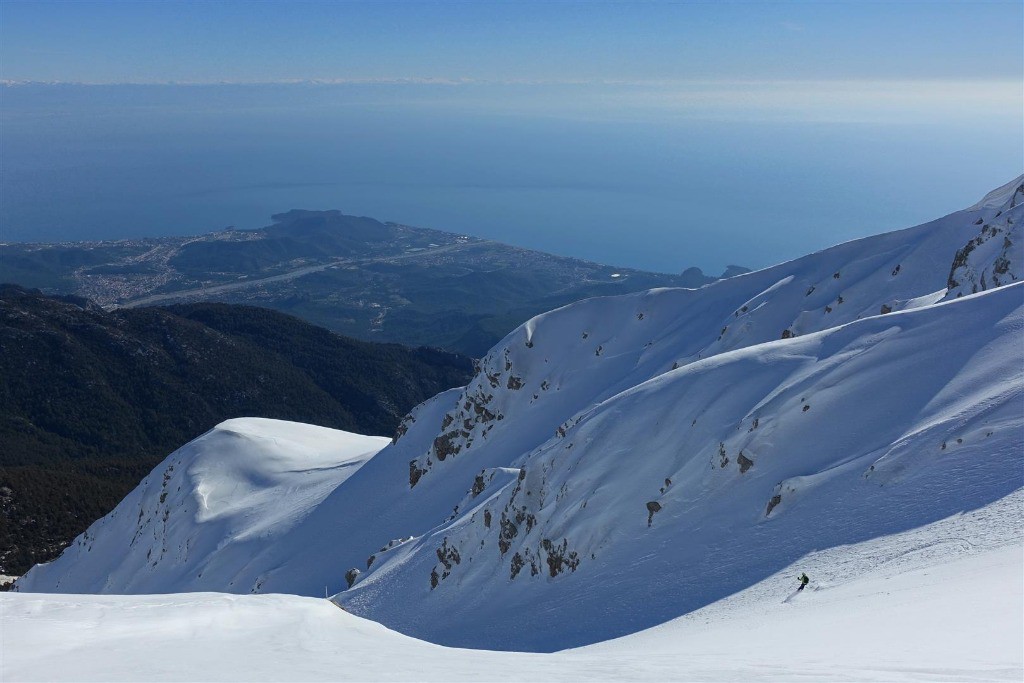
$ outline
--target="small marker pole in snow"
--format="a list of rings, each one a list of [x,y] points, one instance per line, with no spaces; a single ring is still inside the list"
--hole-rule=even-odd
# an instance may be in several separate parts
[[[325,583],[325,599],[328,599],[328,587]]]

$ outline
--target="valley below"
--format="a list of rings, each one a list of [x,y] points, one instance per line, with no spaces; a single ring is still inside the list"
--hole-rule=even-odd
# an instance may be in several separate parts
[[[196,237],[168,237],[102,242],[47,244],[0,244],[0,280],[59,294],[79,295],[107,309],[213,301],[263,306],[288,313],[331,330],[364,340],[433,346],[478,357],[514,327],[536,314],[583,298],[632,292],[659,286],[700,286],[716,280],[693,267],[676,276],[610,266],[529,250],[471,236],[344,215],[338,211],[294,211],[274,216],[274,224],[258,231],[227,230]],[[747,272],[745,268],[732,266],[722,276]]]

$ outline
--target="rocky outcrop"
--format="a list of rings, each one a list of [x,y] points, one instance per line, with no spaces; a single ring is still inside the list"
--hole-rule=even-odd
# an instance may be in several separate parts
[[[410,487],[414,487],[435,466],[472,448],[474,441],[486,439],[496,423],[504,419],[504,415],[495,407],[496,396],[504,391],[517,391],[523,388],[525,383],[522,377],[512,374],[512,365],[507,348],[500,355],[494,352],[477,364],[477,374],[467,387],[463,390],[455,407],[443,414],[440,429],[426,453],[410,462]]]
[[[561,544],[556,544],[546,538],[541,540],[541,546],[546,554],[546,561],[549,571],[549,575],[553,578],[567,569],[574,572],[579,565],[579,558],[577,552],[573,550],[568,550],[568,540],[563,538]]]
[[[648,513],[647,524],[651,528],[654,515],[662,509],[662,507],[660,503],[656,501],[647,502],[646,506]]]
[[[431,589],[436,588],[439,582],[450,576],[453,569],[456,565],[461,564],[461,555],[457,547],[449,544],[449,539],[445,537],[441,547],[436,549],[435,553],[439,562],[443,568],[439,573],[436,565],[432,570],[430,578],[431,585]]]
[[[1009,193],[1001,207],[992,216],[978,219],[979,233],[954,254],[947,282],[948,292],[945,298],[954,298],[1010,284],[1024,277],[1024,238],[1020,226],[1024,216],[1024,183],[1020,183]]]
[[[392,439],[392,444],[396,444],[408,431],[411,426],[415,423],[415,417],[410,413],[404,417],[398,426]]]

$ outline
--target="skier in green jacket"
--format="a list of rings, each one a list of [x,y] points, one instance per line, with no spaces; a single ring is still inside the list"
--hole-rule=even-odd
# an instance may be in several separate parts
[[[809,578],[806,573],[802,573],[798,578],[800,584],[797,590],[802,591],[806,586],[809,582]]]

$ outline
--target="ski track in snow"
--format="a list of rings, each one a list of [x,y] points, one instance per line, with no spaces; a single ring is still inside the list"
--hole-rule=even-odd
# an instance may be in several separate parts
[[[1022,544],[1024,471],[1024,176],[970,208],[917,227],[855,241],[696,290],[668,289],[583,301],[534,317],[489,351],[469,385],[439,395],[412,410],[393,442],[280,421],[231,420],[170,455],[114,512],[94,524],[55,562],[37,566],[15,585],[21,591],[132,593],[207,591],[332,595],[337,604],[406,634],[450,646],[542,652],[598,644],[558,655],[558,662],[635,647],[654,658],[687,640],[688,678],[1007,678],[1020,679],[1020,647],[1008,647],[1004,633],[978,640],[997,613],[1007,633],[1020,634],[1020,601],[1001,601],[985,583],[955,567],[991,568],[1006,595],[1020,596],[1018,553]],[[872,649],[829,672],[829,620],[843,622],[844,634],[865,628],[888,659],[871,668]],[[749,632],[787,652],[787,641],[769,637],[776,622],[814,646],[798,673],[773,649],[743,650]],[[553,669],[550,677],[630,677],[621,665],[607,661],[596,669]],[[95,598],[117,625],[121,609],[146,603]],[[263,602],[237,602],[198,596],[196,605],[227,604],[261,613]],[[963,616],[960,646],[937,629]],[[793,596],[800,570],[811,576],[811,588]],[[913,633],[903,636],[863,602]],[[653,677],[667,677],[668,662],[645,670]],[[908,597],[896,608],[883,598],[889,591]],[[825,608],[832,603],[858,615],[854,620]],[[397,666],[367,677],[402,677]],[[41,614],[62,603],[36,599]],[[20,623],[33,624],[12,598]],[[516,655],[518,663],[557,661]],[[909,577],[943,577],[918,586]],[[285,612],[304,602],[281,598]],[[975,591],[985,607],[970,604]]]
[[[784,681],[814,680],[855,681],[1015,681],[1024,676],[1024,611],[1024,549],[1019,525],[1009,540],[1005,521],[1024,504],[1020,491],[985,508],[899,534],[813,553],[789,569],[718,603],[656,627],[620,639],[548,655],[453,649],[413,639],[344,612],[325,600],[282,595],[238,596],[204,593],[157,596],[66,596],[16,593],[0,594],[0,681],[129,681],[198,680],[221,681],[530,681],[623,680]],[[803,593],[795,593],[797,571],[807,571],[813,581]],[[994,523],[1001,530],[988,538],[978,532]],[[786,605],[778,597],[787,594],[794,598]],[[976,542],[957,542],[966,534]]]

